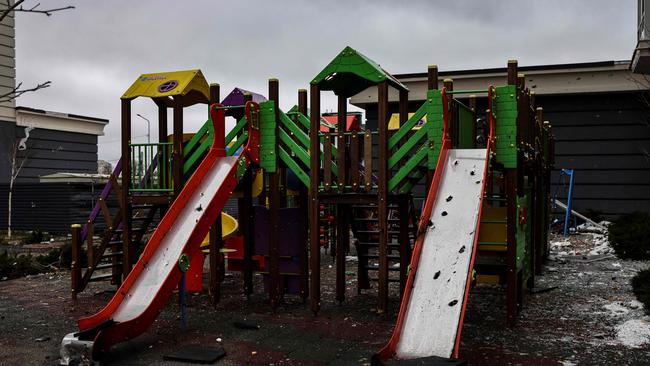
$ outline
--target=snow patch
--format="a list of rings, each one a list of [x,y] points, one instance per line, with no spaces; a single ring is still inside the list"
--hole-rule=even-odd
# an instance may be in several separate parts
[[[618,316],[626,314],[628,314],[630,310],[626,307],[618,303],[611,303],[603,306],[603,308],[610,311],[611,312],[610,316]]]
[[[631,348],[638,348],[647,343],[650,343],[650,317],[646,317],[639,319],[631,319],[621,324],[616,327],[617,333],[617,338],[620,343]]]

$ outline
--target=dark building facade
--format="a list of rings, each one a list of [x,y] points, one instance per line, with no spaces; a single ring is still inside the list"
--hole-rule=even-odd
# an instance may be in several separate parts
[[[575,169],[575,180],[573,206],[575,210],[609,219],[635,211],[650,211],[650,83],[643,77],[633,74],[628,68],[628,62],[609,62],[523,67],[518,69],[526,75],[526,85],[536,93],[536,103],[544,109],[544,119],[551,123],[556,140],[555,149],[555,168],[552,179],[552,194],[556,193],[559,200],[566,202],[567,188],[560,180],[559,169]],[[497,85],[505,83],[506,69],[494,69],[441,72],[439,85],[445,77],[454,79],[454,90],[467,90],[486,89],[489,84]],[[410,111],[414,112],[424,100],[426,84],[426,73],[396,75],[398,79],[410,88]],[[376,125],[376,90],[369,89],[352,98],[352,103],[366,110],[366,122],[372,126]],[[487,108],[485,95],[477,94],[479,110]],[[418,186],[415,191],[416,199],[424,196],[425,186]],[[391,113],[397,113],[397,103],[391,107]],[[396,101],[398,96],[391,94],[390,101]]]

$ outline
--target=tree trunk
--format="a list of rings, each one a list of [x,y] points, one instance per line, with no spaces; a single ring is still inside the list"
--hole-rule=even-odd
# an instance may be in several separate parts
[[[12,228],[11,230],[12,224],[12,205],[13,185],[13,179],[12,179],[9,186],[8,205],[8,225],[7,238],[11,240],[12,234]]]

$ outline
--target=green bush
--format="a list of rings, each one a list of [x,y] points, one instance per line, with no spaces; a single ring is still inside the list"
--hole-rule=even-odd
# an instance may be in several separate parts
[[[640,271],[631,281],[634,292],[638,300],[644,304],[644,307],[647,314],[650,315],[650,269],[645,269],[647,270]]]
[[[609,226],[609,241],[617,256],[622,259],[645,260],[650,259],[650,213],[635,212],[621,217]]]
[[[36,263],[31,255],[20,255],[10,254],[5,251],[5,252],[0,253],[0,278],[6,278],[10,279],[37,274],[43,272],[43,267]]]
[[[40,243],[45,240],[43,232],[39,229],[35,229],[35,230],[28,232],[28,233],[24,238],[24,243],[27,244],[33,244]]]

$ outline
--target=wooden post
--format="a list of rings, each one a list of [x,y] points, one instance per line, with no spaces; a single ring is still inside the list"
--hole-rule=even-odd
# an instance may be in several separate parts
[[[378,205],[379,247],[378,296],[379,298],[377,311],[381,314],[386,314],[388,307],[388,226],[387,218],[388,218],[388,156],[388,83],[384,81],[378,84],[378,181]]]
[[[517,302],[518,296],[518,275],[516,266],[517,260],[516,256],[517,248],[516,232],[518,223],[517,216],[517,169],[505,169],[505,191],[506,195],[507,213],[506,234],[508,246],[506,255],[507,269],[507,322],[508,326],[514,326],[516,319],[518,306]],[[517,81],[517,60],[508,60],[508,69],[507,80],[509,85],[516,85]]]
[[[76,303],[77,295],[81,281],[80,252],[81,254],[81,225],[77,224],[73,224],[71,227],[71,251],[72,249],[71,258],[71,293],[73,302]]]
[[[87,235],[86,242],[87,258],[88,268],[90,268],[94,262],[94,242],[93,238],[94,234],[94,225],[92,220],[87,220]]]
[[[279,167],[277,167],[275,172],[269,173],[269,190],[268,194],[269,206],[269,250],[270,284],[270,300],[272,309],[275,310],[279,304],[281,291],[281,282],[279,264],[279,219],[280,197],[279,184],[280,176]],[[279,121],[279,83],[277,79],[269,79],[269,99],[275,102],[275,109],[276,121]],[[277,158],[277,149],[275,152],[276,166],[280,164]],[[278,123],[276,123],[276,137],[277,133]]]
[[[131,160],[131,151],[130,147],[131,141],[131,99],[122,99],[121,107],[122,119],[122,192],[121,196],[122,218],[122,264],[122,276],[124,280],[130,271],[132,255],[131,248],[131,212],[130,201],[131,175],[132,171]]]
[[[158,106],[158,123],[159,121],[158,139],[159,143],[163,143],[167,142],[168,126],[167,107],[164,100],[160,100],[156,102]],[[161,159],[159,164],[170,164],[167,158],[169,155],[169,150],[167,146],[163,146],[160,151],[163,151],[162,157],[165,159]],[[161,182],[165,188],[169,187],[169,178],[168,169],[165,167],[161,172],[167,173],[161,177]]]
[[[409,203],[405,195],[399,199],[399,221],[400,261],[400,299],[403,294],[408,276],[408,267],[410,263],[411,253],[410,254],[409,231]]]
[[[473,138],[472,143],[472,147],[476,149],[477,123],[476,125],[477,117],[477,104],[476,95],[472,94],[469,97],[469,108],[471,109],[472,113],[472,136]]]
[[[209,236],[209,269],[210,273],[209,280],[209,292],[211,296],[213,306],[216,306],[220,300],[220,285],[223,280],[221,274],[224,261],[223,254],[219,251],[223,248],[222,231],[222,225],[221,214],[219,211],[217,218],[210,229]],[[208,108],[208,113],[210,113],[210,105],[220,101],[220,84],[214,83],[209,86],[210,98]]]
[[[243,190],[243,196],[238,200],[239,224],[243,234],[244,276],[244,293],[248,298],[253,292],[253,273],[254,271],[252,258],[254,250],[254,228],[255,230],[252,190],[253,178],[253,168],[249,167],[242,178],[241,186]],[[244,103],[252,100],[252,93],[244,93]]]
[[[336,300],[340,303],[344,301],[346,284],[345,277],[345,258],[347,249],[349,246],[349,229],[347,223],[347,206],[337,203],[335,216],[336,221]],[[336,161],[338,169],[337,184],[339,193],[343,193],[347,184],[347,153],[346,138],[345,134],[347,129],[347,98],[339,94],[338,99],[337,124],[337,154]]]
[[[449,126],[450,130],[450,134],[452,142],[452,148],[458,147],[459,141],[459,124],[457,118],[457,113],[454,102],[452,104],[453,98],[453,94],[447,94],[447,101],[449,109],[449,118],[450,124]],[[448,78],[449,79],[444,79],[443,84],[444,88],[448,91],[453,91],[453,80]]]
[[[309,191],[310,249],[310,308],[315,315],[320,309],[320,256],[319,233],[319,201],[318,194],[320,159],[320,144],[318,136],[320,125],[320,93],[319,86],[312,83],[310,93],[310,183]]]
[[[438,90],[438,69],[437,65],[429,65],[428,69],[427,78],[428,90]],[[430,186],[433,179],[435,169],[428,169],[426,179],[426,190]],[[434,143],[439,143],[438,141]]]
[[[508,60],[507,67],[507,84],[510,85],[516,85],[517,83],[517,70],[518,64],[517,60],[510,59],[512,60]]]
[[[183,141],[183,96],[178,95],[174,96],[173,119],[173,182],[174,196],[177,197],[182,189],[183,185],[183,153],[182,149]]]
[[[309,193],[307,187],[301,184],[299,191],[298,204],[300,212],[299,219],[300,230],[299,234],[300,238],[300,270],[301,274],[300,281],[300,291],[299,295],[303,301],[308,297],[309,289],[308,290],[309,276],[308,272],[309,264],[308,256],[309,250],[308,246],[309,238],[309,222],[308,218],[309,212],[309,201],[308,197]],[[298,89],[298,111],[304,115],[307,115],[307,89]]]
[[[428,90],[437,90],[438,88],[438,66],[436,65],[429,65],[428,68],[427,76],[427,80]]]
[[[544,169],[542,162],[543,151],[541,151],[542,147],[538,144],[534,144],[537,156],[535,163],[534,174],[534,204],[535,202],[534,213],[535,219],[533,223],[533,234],[535,246],[534,256],[535,254],[534,273],[537,275],[541,274],[545,254],[544,251],[544,245],[542,235],[542,228],[545,223],[545,213],[544,206],[546,202],[546,197],[544,197]],[[541,138],[540,134],[542,133],[541,127],[543,119],[543,107],[536,107],[536,121],[534,125],[535,139]]]

